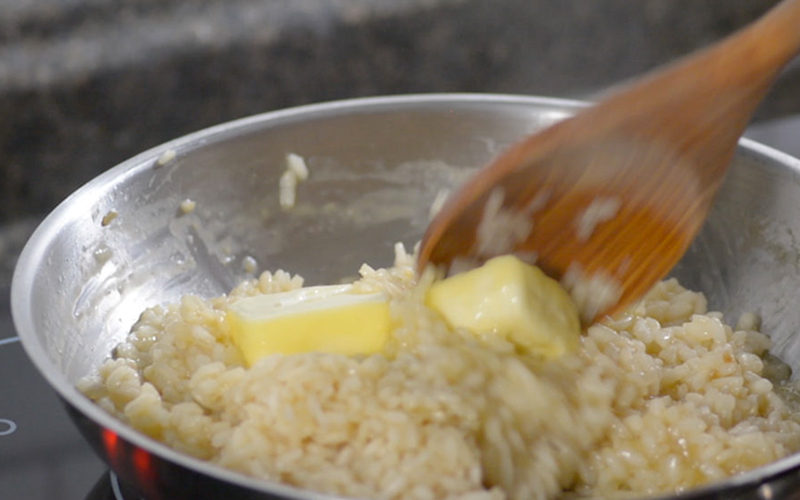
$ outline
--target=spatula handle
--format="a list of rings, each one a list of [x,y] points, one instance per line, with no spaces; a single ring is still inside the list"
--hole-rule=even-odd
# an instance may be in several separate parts
[[[800,0],[784,0],[750,26],[731,38],[730,46],[726,52],[732,60],[731,63],[737,63],[743,74],[775,74],[800,52]]]

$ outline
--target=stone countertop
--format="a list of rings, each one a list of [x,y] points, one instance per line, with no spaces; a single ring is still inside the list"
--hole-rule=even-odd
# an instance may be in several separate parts
[[[0,215],[0,224],[45,213],[82,183],[139,151],[202,127],[264,111],[311,102],[371,95],[426,92],[497,92],[581,97],[715,40],[756,17],[775,0],[700,0],[689,3],[677,0],[139,0],[0,0]],[[761,111],[764,118],[800,110],[800,69],[789,70]]]
[[[0,226],[0,343],[4,340],[17,335],[13,328],[10,305],[11,285],[14,269],[19,255],[28,239],[42,219],[39,217],[29,217]]]

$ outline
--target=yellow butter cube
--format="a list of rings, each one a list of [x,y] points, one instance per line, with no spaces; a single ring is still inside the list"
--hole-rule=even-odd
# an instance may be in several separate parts
[[[227,317],[234,342],[240,349],[249,365],[266,356],[274,354],[294,354],[312,352],[323,352],[350,355],[375,353],[383,349],[392,328],[387,296],[382,293],[365,294],[353,292],[351,284],[302,288],[294,291],[254,296],[239,300],[230,306]]]
[[[578,308],[564,288],[556,281],[547,276],[538,268],[509,255],[493,258],[480,267],[434,283],[429,290],[426,300],[429,306],[440,313],[452,328],[464,328],[478,334],[494,333],[503,336],[523,348],[548,356],[557,356],[577,348],[581,330]]]

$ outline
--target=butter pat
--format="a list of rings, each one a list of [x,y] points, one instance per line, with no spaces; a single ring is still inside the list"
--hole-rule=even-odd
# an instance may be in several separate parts
[[[439,312],[452,328],[464,328],[478,334],[492,333],[503,336],[522,348],[548,356],[557,356],[577,348],[581,330],[578,308],[564,288],[556,281],[545,275],[539,268],[525,263],[512,255],[492,258],[479,268],[453,276],[433,284],[426,298],[428,306]]]
[[[353,292],[352,285],[334,285],[302,288],[294,291],[254,296],[236,302],[230,306],[227,317],[234,343],[239,347],[249,365],[266,356],[274,354],[295,354],[311,352],[323,352],[350,355],[375,353],[381,350],[388,339],[391,323],[387,296],[382,293],[365,294]]]

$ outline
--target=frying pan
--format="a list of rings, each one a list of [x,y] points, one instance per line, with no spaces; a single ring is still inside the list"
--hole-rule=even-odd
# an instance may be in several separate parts
[[[516,139],[573,113],[584,104],[572,101],[507,95],[437,94],[370,98],[313,105],[263,114],[209,128],[151,149],[108,170],[72,194],[45,219],[27,243],[19,259],[12,285],[12,312],[23,346],[32,361],[63,401],[78,428],[115,473],[147,499],[319,499],[332,497],[250,478],[179,453],[133,430],[96,406],[74,388],[78,380],[95,370],[127,333],[144,308],[175,300],[188,293],[209,297],[223,294],[247,276],[254,261],[260,271],[281,268],[305,276],[307,284],[330,283],[355,272],[363,262],[380,268],[392,264],[394,243],[400,241],[412,249],[427,225],[429,208],[440,189],[454,186]],[[711,307],[734,319],[746,311],[763,316],[762,330],[774,340],[773,352],[796,371],[800,366],[800,161],[752,141],[743,140],[705,228],[673,272],[686,287],[705,292]],[[692,499],[735,498],[771,499],[800,497],[800,455],[793,455],[761,468],[679,496]],[[311,171],[310,179],[299,186],[297,210],[280,210],[278,182],[290,152],[305,157]],[[194,202],[194,211],[180,210],[185,199]]]

